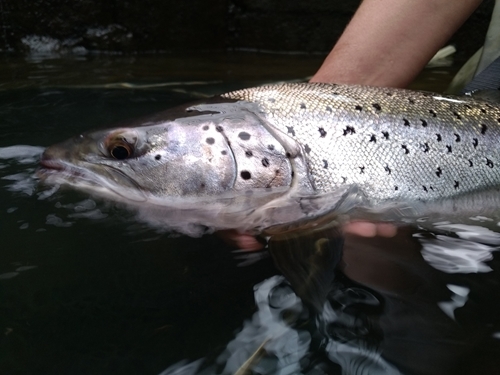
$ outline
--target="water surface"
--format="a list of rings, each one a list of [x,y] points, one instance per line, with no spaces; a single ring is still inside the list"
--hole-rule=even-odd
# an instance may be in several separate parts
[[[316,287],[301,301],[277,267],[293,273],[285,259],[274,261],[263,252],[255,263],[241,267],[242,259],[214,235],[196,239],[160,233],[136,221],[130,212],[82,193],[62,190],[55,192],[37,186],[33,173],[43,148],[80,132],[157,111],[204,96],[271,81],[302,79],[316,71],[322,57],[239,54],[215,54],[198,56],[91,56],[75,58],[3,58],[0,62],[0,222],[0,372],[8,374],[157,374],[232,373],[287,374],[385,373],[390,374],[495,374],[500,363],[500,280],[499,235],[482,227],[487,218],[477,217],[478,228],[458,227],[446,222],[435,233],[415,228],[403,229],[396,239],[363,239],[351,237],[331,243],[320,268],[308,267],[318,274]],[[439,68],[425,72],[414,87],[443,91],[454,69]],[[291,254],[299,260],[307,259],[309,246],[306,241],[303,254]],[[311,301],[323,304],[320,312],[309,305]]]

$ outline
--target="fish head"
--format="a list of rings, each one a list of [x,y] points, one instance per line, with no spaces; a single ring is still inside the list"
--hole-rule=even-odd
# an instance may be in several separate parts
[[[222,101],[198,104],[170,110],[109,129],[87,132],[47,148],[41,158],[38,174],[42,182],[48,185],[63,185],[121,203],[137,211],[141,220],[187,234],[199,235],[199,231],[192,232],[193,225],[199,225],[213,229],[228,229],[255,230],[302,217],[309,206],[305,205],[302,196],[315,193],[307,173],[307,166],[299,144],[270,125],[258,107],[250,103]]]
[[[194,196],[219,194],[233,187],[236,174],[236,164],[228,142],[222,134],[206,123],[186,122],[173,120],[139,127],[123,127],[85,133],[76,136],[61,143],[48,147],[41,157],[41,169],[39,173],[42,179],[50,183],[67,184],[80,189],[90,190],[100,194],[113,195],[133,201],[145,200],[150,196],[165,197]],[[212,128],[213,131],[203,129]]]

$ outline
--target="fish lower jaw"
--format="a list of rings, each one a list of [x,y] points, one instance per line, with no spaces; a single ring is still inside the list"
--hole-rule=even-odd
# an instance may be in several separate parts
[[[40,163],[42,167],[37,171],[37,175],[43,183],[50,185],[66,185],[88,193],[118,201],[123,202],[129,201],[130,203],[145,202],[147,199],[145,192],[140,189],[136,190],[113,184],[107,178],[95,173],[89,169],[62,162],[55,160],[42,160]]]

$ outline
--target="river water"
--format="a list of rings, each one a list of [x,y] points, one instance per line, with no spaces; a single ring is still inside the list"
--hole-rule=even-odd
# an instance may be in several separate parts
[[[403,228],[396,238],[375,240],[350,237],[329,244],[327,260],[320,259],[321,267],[309,267],[316,284],[298,296],[288,282],[293,282],[293,264],[287,263],[287,256],[299,262],[309,259],[307,242],[301,251],[276,257],[275,261],[264,252],[249,256],[234,252],[216,236],[190,238],[156,231],[135,220],[132,213],[82,193],[62,190],[55,192],[39,187],[33,173],[44,147],[90,129],[158,111],[208,95],[267,82],[304,79],[316,70],[322,60],[322,56],[260,55],[236,53],[189,56],[84,56],[80,57],[38,56],[27,58],[4,57],[0,61],[0,349],[0,373],[5,374],[299,374],[496,374],[500,364],[500,235],[481,226],[490,219],[477,216],[477,227],[444,223],[435,233],[416,228]],[[455,69],[437,68],[425,72],[413,87],[442,92]]]

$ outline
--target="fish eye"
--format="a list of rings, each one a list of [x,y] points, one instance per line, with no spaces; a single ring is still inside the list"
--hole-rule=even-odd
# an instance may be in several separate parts
[[[127,147],[124,145],[115,145],[111,147],[109,151],[111,155],[112,156],[116,159],[118,160],[122,160],[128,158],[131,154],[131,150]]]
[[[108,155],[117,160],[123,160],[135,156],[135,149],[138,138],[137,134],[135,132],[119,130],[112,133],[106,138],[103,145],[106,150]]]

